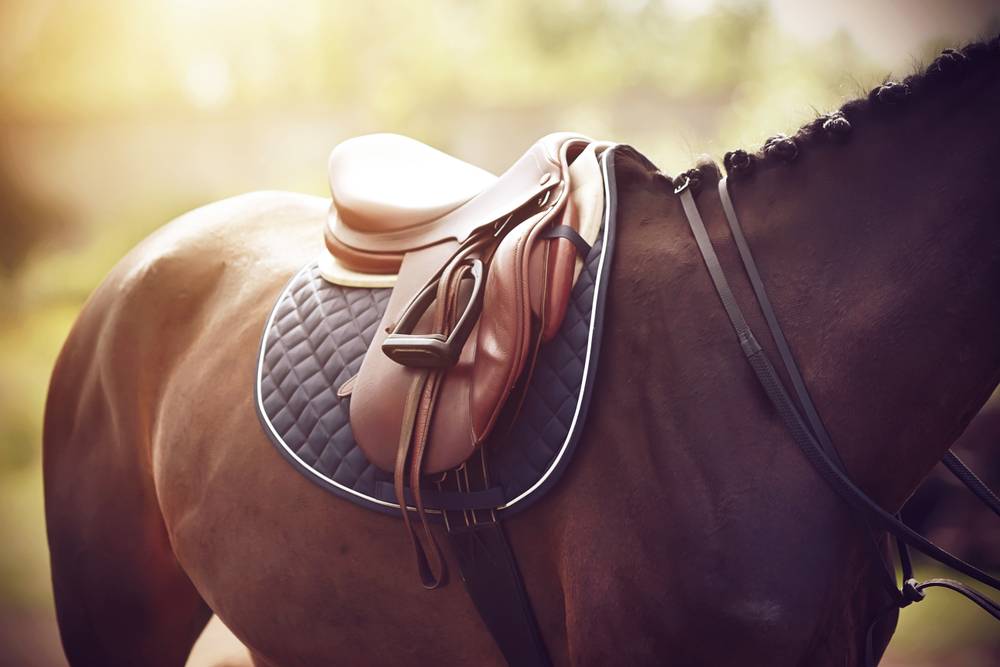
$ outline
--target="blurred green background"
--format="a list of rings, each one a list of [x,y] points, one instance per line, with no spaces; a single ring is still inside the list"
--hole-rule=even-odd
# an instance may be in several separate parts
[[[997,31],[999,11],[989,0],[887,2],[879,0],[814,3],[789,0],[608,0],[365,2],[210,0],[138,1],[5,0],[0,6],[0,550],[0,665],[62,665],[53,618],[41,498],[40,427],[48,376],[57,351],[84,299],[119,257],[158,225],[201,203],[256,189],[286,189],[325,195],[325,157],[338,140],[372,131],[401,131],[490,170],[501,171],[535,139],[551,131],[569,129],[634,145],[670,174],[686,169],[703,152],[718,158],[731,147],[756,147],[767,135],[788,131],[893,73],[901,77],[942,48]],[[996,658],[997,632],[964,605],[941,599],[908,612],[886,665],[980,665]]]

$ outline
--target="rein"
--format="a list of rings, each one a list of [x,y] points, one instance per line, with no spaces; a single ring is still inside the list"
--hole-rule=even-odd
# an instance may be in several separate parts
[[[898,515],[887,512],[852,482],[812,401],[776,316],[739,223],[728,189],[726,176],[718,182],[718,191],[723,209],[747,275],[800,405],[801,412],[793,401],[767,355],[751,330],[725,276],[691,192],[691,178],[685,174],[673,192],[679,196],[688,222],[716,290],[745,355],[763,389],[796,443],[815,470],[850,507],[865,520],[876,554],[885,567],[893,597],[892,604],[875,617],[868,629],[866,639],[866,665],[875,665],[872,633],[884,614],[923,599],[927,588],[940,587],[960,593],[1000,621],[1000,604],[960,582],[949,579],[935,579],[919,582],[914,578],[908,547],[914,548],[942,564],[1000,592],[1000,580],[944,550],[902,522]],[[1000,517],[1000,499],[950,450],[941,460],[955,476],[995,513]],[[896,576],[878,548],[872,527],[879,527],[895,537],[903,578],[903,586],[897,587]]]

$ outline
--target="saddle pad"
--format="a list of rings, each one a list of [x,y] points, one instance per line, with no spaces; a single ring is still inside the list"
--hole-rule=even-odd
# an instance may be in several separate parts
[[[353,439],[349,418],[349,397],[338,397],[337,388],[357,373],[389,299],[391,290],[332,285],[321,277],[317,262],[300,269],[282,292],[267,321],[260,348],[255,385],[255,405],[264,430],[284,459],[310,480],[334,494],[368,508],[397,516],[401,513],[392,485],[392,475],[371,465]],[[586,259],[559,333],[539,349],[537,362],[520,411],[510,428],[493,434],[484,446],[492,487],[477,493],[467,506],[495,509],[500,516],[508,516],[533,504],[556,482],[568,463],[582,432],[593,386],[600,347],[601,324],[614,241],[615,203],[612,149],[600,158],[605,190],[605,206],[601,231]],[[429,489],[425,496],[426,507],[452,509],[446,496]]]

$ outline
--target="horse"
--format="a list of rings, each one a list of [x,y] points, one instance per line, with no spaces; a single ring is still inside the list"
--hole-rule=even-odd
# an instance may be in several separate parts
[[[256,665],[397,664],[505,664],[464,591],[454,584],[429,593],[416,585],[399,521],[330,497],[286,466],[264,436],[253,410],[252,383],[262,323],[288,277],[318,253],[328,199],[266,191],[217,202],[183,215],[148,237],[118,263],[86,303],[54,367],[44,422],[45,506],[57,616],[70,664],[180,666],[213,612],[247,645]],[[867,641],[880,656],[896,627],[866,525],[824,484],[796,447],[746,364],[685,219],[675,182],[631,147],[616,149],[617,237],[593,402],[575,458],[556,488],[530,510],[505,522],[542,634],[554,664],[837,665],[862,663]],[[1000,190],[994,186],[1000,145],[995,109],[1000,108],[1000,40],[945,53],[920,74],[886,84],[756,151],[726,154],[729,188],[778,316],[850,479],[884,509],[897,511],[978,411],[1000,379]],[[754,330],[766,331],[714,190],[723,173],[714,163],[703,162],[686,176],[732,288]],[[759,343],[772,354],[776,343],[765,335]]]

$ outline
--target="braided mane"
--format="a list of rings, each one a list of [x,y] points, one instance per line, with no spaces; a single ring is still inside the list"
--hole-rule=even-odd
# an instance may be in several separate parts
[[[926,68],[899,81],[888,80],[873,88],[866,96],[846,102],[836,111],[818,116],[801,127],[791,136],[778,134],[767,139],[760,148],[752,152],[738,149],[725,153],[723,163],[730,178],[748,177],[758,165],[793,162],[801,152],[816,144],[845,143],[852,133],[852,121],[865,116],[887,116],[917,100],[945,91],[974,71],[994,67],[1000,59],[1000,34],[988,40],[972,43],[960,49],[946,49]],[[714,171],[714,165],[702,164],[678,176],[678,180],[688,177],[694,185],[706,175],[705,170]]]

